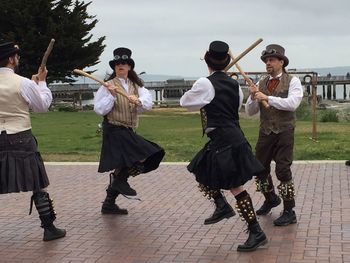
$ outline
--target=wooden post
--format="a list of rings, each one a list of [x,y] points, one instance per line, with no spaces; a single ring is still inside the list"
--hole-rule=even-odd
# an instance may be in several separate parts
[[[308,95],[311,95],[310,86],[311,85],[307,85],[306,88]]]
[[[331,85],[327,85],[327,99],[330,100],[331,100]]]
[[[79,94],[79,105],[80,109],[83,109],[82,104],[82,93],[81,92],[77,93]]]
[[[343,87],[343,97],[345,101],[347,95],[346,92],[346,84],[344,84]]]
[[[317,96],[317,84],[317,74],[315,77],[315,73],[313,73],[312,80],[312,140],[316,141],[317,139],[317,132],[316,128],[317,116],[316,112]]]
[[[325,85],[323,85],[322,88],[323,99],[325,99],[326,95],[325,90]]]
[[[158,100],[158,90],[155,89],[155,98],[157,105],[159,103]]]

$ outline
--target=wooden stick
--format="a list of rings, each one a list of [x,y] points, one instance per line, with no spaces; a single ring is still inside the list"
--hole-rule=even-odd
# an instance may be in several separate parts
[[[232,61],[230,62],[228,66],[226,66],[225,70],[226,72],[235,64],[243,57],[248,53],[260,43],[264,40],[261,38],[260,38],[251,45],[243,52],[234,59],[231,56]]]
[[[101,80],[94,76],[82,70],[78,69],[74,69],[73,72],[80,75],[87,77],[97,82],[106,87],[108,87],[108,84],[102,80]],[[124,91],[115,87],[116,88],[112,89],[121,95],[129,99],[129,95]],[[133,103],[136,104],[138,103]],[[132,102],[131,100],[130,102]]]
[[[249,86],[253,86],[255,85],[252,80],[248,77],[236,61],[235,65],[236,67],[243,77],[248,84]],[[269,103],[268,105],[267,101],[264,100],[262,101],[261,102],[265,108],[268,108],[269,107]],[[229,54],[232,60],[234,60],[234,57],[231,51],[232,50],[229,50]]]
[[[47,62],[49,56],[53,48],[55,41],[55,39],[51,39],[51,40],[45,52],[41,62],[40,69],[43,70],[45,69]]]

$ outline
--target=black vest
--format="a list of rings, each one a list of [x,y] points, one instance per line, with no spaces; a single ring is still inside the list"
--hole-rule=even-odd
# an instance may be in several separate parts
[[[201,112],[203,131],[209,127],[232,127],[237,125],[239,118],[238,112],[239,104],[239,85],[237,81],[228,76],[225,72],[218,71],[207,77],[213,85],[215,91],[215,95],[212,101],[208,104],[201,108]]]

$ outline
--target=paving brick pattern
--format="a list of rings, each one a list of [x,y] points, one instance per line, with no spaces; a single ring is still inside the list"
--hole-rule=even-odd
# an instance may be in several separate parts
[[[67,229],[67,237],[49,242],[43,242],[39,219],[35,210],[32,215],[28,215],[31,193],[0,195],[0,262],[87,262],[97,262],[146,263],[169,262],[224,263],[228,262],[297,263],[327,263],[350,262],[350,188],[349,184],[350,168],[345,166],[343,162],[297,162],[292,166],[297,191],[296,208],[298,223],[285,227],[274,227],[272,221],[278,216],[282,207],[276,207],[268,216],[261,216],[259,220],[269,239],[268,245],[251,253],[240,253],[236,251],[237,245],[245,241],[247,237],[245,224],[236,216],[213,225],[203,225],[204,219],[213,212],[214,205],[201,195],[193,178],[187,171],[185,164],[164,164],[156,171],[130,179],[131,184],[137,191],[141,201],[118,197],[117,201],[120,206],[129,210],[129,215],[104,215],[100,213],[101,203],[105,196],[105,188],[108,181],[108,174],[97,174],[97,164],[75,164],[71,165],[51,164],[46,165],[51,183],[48,190],[55,203],[57,214],[56,225]],[[263,203],[262,194],[255,192],[254,181],[250,181],[246,186],[253,199],[256,208]],[[235,201],[232,195],[226,192],[227,199],[234,207]]]

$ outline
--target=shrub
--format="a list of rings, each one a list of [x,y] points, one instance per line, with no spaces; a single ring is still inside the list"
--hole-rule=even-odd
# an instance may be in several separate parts
[[[321,111],[319,115],[319,120],[322,122],[339,122],[339,117],[338,119],[337,111],[335,110],[323,110],[325,111]]]
[[[58,106],[58,111],[61,112],[76,112],[79,110],[71,106]]]
[[[94,105],[90,104],[86,105],[85,105],[81,108],[84,110],[93,110],[94,109]]]

